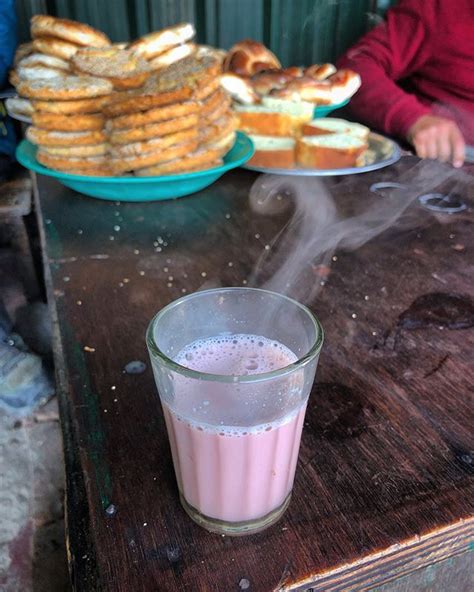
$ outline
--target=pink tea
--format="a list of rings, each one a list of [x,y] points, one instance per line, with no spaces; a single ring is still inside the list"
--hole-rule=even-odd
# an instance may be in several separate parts
[[[302,383],[301,374],[294,372],[285,379],[248,383],[190,379],[184,376],[174,377],[174,397],[170,404],[162,402],[179,489],[186,502],[196,510],[208,517],[229,522],[240,522],[261,518],[284,504],[292,489],[307,399],[302,397]],[[271,372],[285,367],[297,361],[297,356],[281,343],[257,335],[237,334],[206,338],[190,344],[174,357],[175,362],[190,369],[205,373],[239,377]]]

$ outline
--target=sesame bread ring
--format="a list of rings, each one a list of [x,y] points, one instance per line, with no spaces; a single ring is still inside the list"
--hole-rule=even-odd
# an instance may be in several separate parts
[[[236,130],[237,126],[237,118],[232,114],[227,114],[211,124],[201,128],[199,132],[200,143],[207,144],[217,142]]]
[[[41,66],[49,68],[55,68],[67,71],[70,69],[70,65],[68,61],[49,55],[38,53],[33,53],[23,58],[18,62],[18,66],[25,67],[32,67]]]
[[[193,98],[198,101],[203,101],[212,95],[220,86],[220,81],[219,77],[207,81],[203,84],[198,84],[194,92]]]
[[[19,45],[16,50],[14,55],[13,62],[14,67],[22,60],[34,52],[33,43],[29,42],[25,43]]]
[[[191,97],[192,89],[183,87],[167,92],[163,92],[155,94],[142,94],[109,104],[103,111],[106,116],[111,118],[147,110],[153,108],[176,103],[180,103]]]
[[[60,77],[65,77],[69,74],[67,72],[61,69],[54,68],[41,66],[25,67],[21,65],[18,65],[16,70],[18,75],[21,80],[39,80],[55,78]]]
[[[93,168],[91,167],[86,169],[78,168],[67,168],[61,169],[61,172],[68,174],[74,175],[87,176],[98,176],[103,177],[110,176],[114,176],[112,172],[108,167],[102,164]]]
[[[189,129],[141,142],[136,142],[128,144],[116,145],[110,147],[110,153],[115,158],[119,158],[135,156],[139,156],[151,152],[164,149],[173,145],[198,139],[198,129]]]
[[[11,70],[9,74],[9,78],[8,78],[11,85],[15,87],[17,90],[19,83],[20,85],[21,80],[19,76],[15,70]]]
[[[68,61],[76,52],[81,46],[53,37],[40,37],[33,40],[33,46],[35,51],[63,59]]]
[[[221,155],[225,155],[233,146],[235,142],[236,136],[236,132],[234,131],[223,137],[213,142],[206,144],[201,144],[201,147],[220,151]]]
[[[105,133],[101,131],[67,132],[52,131],[40,129],[31,125],[26,131],[26,136],[29,141],[37,145],[51,146],[92,145],[105,142],[107,138]]]
[[[230,102],[224,100],[216,109],[207,115],[207,117],[202,118],[202,121],[205,125],[210,123],[211,124],[225,115],[231,112]]]
[[[175,133],[182,130],[197,127],[199,120],[197,113],[164,121],[150,124],[132,129],[127,129],[112,131],[109,136],[109,140],[111,144],[127,144],[133,142],[151,139],[169,134]]]
[[[172,64],[192,55],[196,52],[197,48],[196,44],[192,43],[188,43],[176,46],[157,56],[150,60],[149,64],[152,70],[160,70],[169,66]]]
[[[48,80],[22,81],[16,86],[19,94],[27,98],[46,100],[71,100],[88,98],[110,94],[113,88],[111,83],[105,80],[91,77],[80,77],[71,76],[63,78],[57,78]]]
[[[196,149],[198,145],[197,139],[192,141],[185,142],[152,152],[138,156],[125,157],[119,158],[110,158],[108,162],[111,169],[114,173],[121,173],[138,169],[154,165],[185,156]]]
[[[75,21],[67,19],[62,19],[47,15],[36,15],[31,18],[31,35],[34,39],[40,37],[56,37],[83,46],[101,47],[110,45],[112,43],[105,34],[88,25]]]
[[[159,107],[138,113],[134,113],[122,116],[109,120],[109,129],[113,130],[127,128],[132,128],[146,125],[152,123],[163,121],[200,112],[198,102],[189,101],[185,102]]]
[[[41,129],[56,131],[74,132],[75,131],[89,131],[102,130],[105,122],[104,117],[100,114],[84,114],[66,115],[41,112],[35,112],[32,116],[32,121],[33,125]]]
[[[201,170],[201,168],[206,168],[206,165],[211,165],[220,159],[219,151],[210,149],[199,149],[190,153],[185,156],[156,165],[147,167],[136,171],[135,175],[142,176],[161,175],[187,172],[191,169],[197,170]]]
[[[207,99],[201,103],[200,116],[206,118],[213,112],[223,103],[230,104],[230,99],[225,91],[220,88],[207,98]]]
[[[78,158],[80,157],[72,157],[70,158],[62,156],[51,155],[44,151],[40,148],[37,152],[36,157],[38,161],[46,167],[58,170],[62,170],[74,168],[78,169],[82,169],[85,171],[88,169],[94,169],[107,164],[107,160],[105,156],[97,156]]]
[[[38,111],[56,114],[69,115],[78,114],[97,113],[101,112],[110,101],[110,96],[106,95],[105,96],[65,101],[49,101],[33,100],[32,103],[35,110]]]
[[[5,102],[6,107],[8,112],[21,115],[31,116],[34,110],[32,103],[28,99],[18,98],[7,98]]]
[[[189,23],[182,23],[175,26],[163,29],[143,36],[130,44],[129,48],[137,51],[147,59],[151,59],[158,55],[163,53],[175,46],[183,44],[193,39],[195,32],[194,26]]]
[[[100,77],[104,77],[112,82],[115,88],[120,90],[125,89],[141,87],[147,79],[151,71],[147,61],[134,51],[123,49],[119,49],[113,46],[105,48],[84,48],[78,51],[73,57],[71,61],[74,69],[78,73]]]
[[[94,168],[106,164],[106,159],[104,156],[82,157],[71,157],[71,158],[49,154],[40,148],[37,152],[36,156],[38,161],[39,162],[44,165],[59,170],[70,167],[83,169]]]
[[[100,144],[80,146],[71,145],[73,146],[41,146],[42,151],[54,156],[58,156],[70,158],[71,157],[80,157],[101,156],[107,154],[109,146],[105,143],[100,143]]]

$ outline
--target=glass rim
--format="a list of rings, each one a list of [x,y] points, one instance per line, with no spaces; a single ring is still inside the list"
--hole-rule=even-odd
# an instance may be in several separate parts
[[[161,309],[151,320],[146,331],[146,340],[151,358],[156,357],[168,368],[186,377],[209,381],[238,384],[258,382],[284,376],[293,372],[298,369],[303,367],[320,353],[324,339],[324,330],[319,320],[308,307],[293,299],[280,293],[259,288],[245,287],[227,287],[223,288],[216,288],[194,292],[173,301]],[[316,332],[316,339],[306,354],[300,357],[294,362],[279,369],[257,374],[245,375],[225,375],[202,372],[188,368],[174,361],[159,348],[154,337],[154,329],[159,319],[171,310],[191,298],[213,293],[231,292],[232,291],[253,291],[277,297],[294,305],[304,312],[312,322]]]

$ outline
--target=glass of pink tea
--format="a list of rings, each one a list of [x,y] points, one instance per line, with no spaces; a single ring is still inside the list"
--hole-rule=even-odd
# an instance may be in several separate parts
[[[210,531],[231,535],[251,534],[276,523],[290,502],[305,412],[323,341],[323,330],[318,320],[307,307],[283,295],[254,288],[223,288],[197,292],[173,302],[161,310],[150,323],[147,333],[147,344],[166,423],[179,493],[183,507],[193,520]]]

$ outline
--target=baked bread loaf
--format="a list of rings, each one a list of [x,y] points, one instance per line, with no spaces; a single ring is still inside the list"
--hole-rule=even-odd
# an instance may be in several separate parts
[[[138,113],[134,113],[117,117],[109,120],[108,124],[109,130],[115,130],[127,128],[134,128],[154,123],[199,113],[199,106],[197,102],[193,101],[185,101],[187,102],[176,103],[169,105],[162,106],[154,108]]]
[[[250,137],[254,145],[255,151],[253,156],[248,162],[249,165],[265,168],[294,168],[295,164],[295,139],[290,137],[281,137],[258,135],[251,135]]]
[[[41,112],[66,115],[96,113],[101,112],[109,103],[111,99],[110,95],[105,95],[103,96],[81,99],[63,101],[45,100],[33,100],[32,104],[35,110]]]
[[[321,81],[316,80],[307,75],[297,78],[290,82],[283,88],[272,91],[272,96],[289,100],[298,101],[307,101],[319,104],[339,104],[353,95],[360,86],[361,83],[360,76],[354,72],[347,70],[341,70],[331,76],[325,80]]]
[[[326,79],[337,72],[336,67],[332,64],[327,63],[323,64],[315,64],[306,68],[304,71],[304,75],[314,79],[318,81],[321,81]]]
[[[292,136],[298,134],[300,129],[303,124],[308,122],[312,119],[314,110],[314,105],[310,103],[286,101],[268,101],[264,98],[261,105],[244,106],[240,105],[235,106],[235,111],[239,119],[238,129],[253,135],[278,136]]]
[[[31,54],[35,52],[32,42],[28,42],[19,45],[16,50],[14,55],[13,62],[13,66],[15,66],[23,59]]]
[[[29,126],[26,131],[26,138],[35,145],[48,146],[52,146],[93,145],[103,143],[107,141],[106,134],[102,131],[67,132],[51,131],[38,128],[34,126]]]
[[[160,70],[169,66],[174,63],[193,55],[196,51],[197,47],[195,43],[186,43],[174,47],[155,57],[149,60],[149,65],[152,70]]]
[[[145,35],[128,45],[129,49],[135,50],[142,55],[145,59],[149,60],[171,49],[176,46],[187,43],[193,39],[195,35],[195,30],[193,25],[189,23],[183,23]]]
[[[64,60],[68,60],[78,51],[81,46],[55,37],[39,37],[33,40],[33,45],[34,51],[59,58]]]
[[[38,111],[32,114],[32,122],[37,128],[54,131],[66,131],[70,132],[79,131],[89,131],[102,130],[104,126],[104,118],[102,114],[78,114],[70,115],[56,114]]]
[[[103,78],[110,81],[116,89],[122,90],[141,87],[147,79],[151,71],[149,63],[134,51],[123,49],[119,49],[115,47],[109,47],[105,48],[85,48],[77,51],[71,60],[72,65],[75,72],[81,75],[86,75]]]
[[[264,70],[281,69],[281,64],[275,55],[261,43],[248,39],[240,42],[231,47],[224,61],[223,68],[225,72],[231,72],[244,77],[250,77],[259,72]]]
[[[5,102],[6,108],[8,112],[24,116],[31,116],[34,111],[33,107],[32,102],[27,99],[19,98],[7,98]]]
[[[20,63],[17,67],[16,71],[20,80],[37,80],[50,79],[60,77],[64,77],[68,76],[68,72],[62,69],[53,68],[41,66],[25,67]]]
[[[140,156],[147,153],[162,150],[174,145],[198,140],[198,132],[197,128],[184,130],[140,142],[134,142],[126,144],[115,144],[110,147],[110,152],[113,157],[120,158],[134,156]]]
[[[324,118],[315,119],[304,125],[303,124],[301,132],[303,136],[311,136],[332,134],[339,133],[351,135],[360,138],[365,141],[367,141],[369,136],[370,130],[369,128],[360,124],[337,118],[326,117]]]
[[[327,134],[329,135],[307,136],[301,138],[296,141],[295,155],[298,166],[306,168],[323,169],[336,169],[356,166],[360,157],[364,154],[368,147],[367,142],[360,138],[345,134]]]
[[[181,158],[165,162],[161,164],[137,170],[135,174],[138,176],[151,176],[175,174],[207,169],[221,164],[221,151],[214,149],[204,149],[200,148]]]
[[[197,140],[193,140],[184,142],[139,155],[135,155],[124,157],[117,157],[109,158],[108,162],[111,169],[115,174],[131,171],[136,171],[143,168],[157,165],[172,160],[183,157],[188,154],[192,153],[197,148],[198,144]]]
[[[20,81],[17,86],[17,90],[22,97],[43,100],[69,100],[82,99],[108,95],[112,92],[113,88],[112,84],[108,81],[98,78],[69,76],[69,77],[30,81]]]
[[[70,71],[70,65],[68,61],[53,56],[35,52],[28,55],[20,60],[17,64],[18,67],[35,67],[39,66],[58,69],[66,71]]]
[[[93,28],[88,25],[71,20],[58,18],[47,15],[36,15],[31,18],[30,25],[32,39],[52,37],[62,39],[81,46],[101,47],[110,45],[110,40],[104,33]]]

